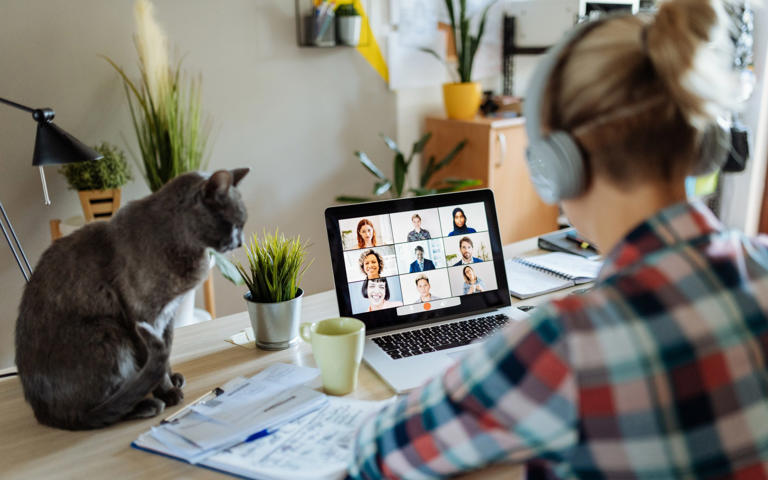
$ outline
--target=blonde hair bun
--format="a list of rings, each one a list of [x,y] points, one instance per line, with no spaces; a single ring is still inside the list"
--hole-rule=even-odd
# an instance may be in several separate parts
[[[737,88],[736,75],[732,73],[733,57],[733,45],[729,35],[731,21],[720,0],[669,0],[661,3],[654,18],[645,28],[645,48],[654,68],[683,115],[695,129],[702,130],[716,118],[736,108],[735,101]]]

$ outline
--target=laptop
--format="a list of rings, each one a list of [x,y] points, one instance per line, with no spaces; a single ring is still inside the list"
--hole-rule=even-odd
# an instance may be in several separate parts
[[[435,195],[330,207],[325,214],[337,299],[340,315],[358,318],[366,324],[366,338],[363,359],[389,385],[398,393],[412,390],[447,368],[490,335],[510,322],[526,318],[527,314],[511,306],[493,194],[489,189]]]

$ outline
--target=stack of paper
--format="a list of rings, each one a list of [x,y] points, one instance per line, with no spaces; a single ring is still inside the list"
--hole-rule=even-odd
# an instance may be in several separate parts
[[[196,463],[217,452],[237,444],[266,435],[283,424],[294,420],[322,407],[327,401],[325,394],[301,385],[317,376],[318,370],[282,364],[276,364],[250,379],[239,377],[220,387],[221,394],[203,403],[191,405],[187,412],[170,422],[163,422],[148,433],[165,447],[166,453],[192,463]]]
[[[302,385],[318,376],[317,369],[276,363],[250,379],[239,377],[222,386],[214,399],[188,407],[186,411],[170,422],[164,422],[141,435],[132,445],[136,448],[169,456],[205,467],[248,478],[269,479],[330,479],[343,478],[353,454],[355,432],[365,420],[383,406],[385,402],[372,402],[327,396]]]

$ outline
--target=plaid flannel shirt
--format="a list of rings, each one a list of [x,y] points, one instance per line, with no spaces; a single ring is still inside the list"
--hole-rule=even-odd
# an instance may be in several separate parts
[[[608,256],[592,291],[583,295],[572,295],[539,308],[530,320],[506,328],[445,373],[379,413],[361,428],[349,474],[354,478],[435,478],[473,469],[495,462],[526,462],[534,459],[545,460],[558,476],[595,479],[768,478],[768,373],[765,366],[768,349],[768,238],[751,238],[725,229],[705,206],[696,203],[671,206],[635,228]]]

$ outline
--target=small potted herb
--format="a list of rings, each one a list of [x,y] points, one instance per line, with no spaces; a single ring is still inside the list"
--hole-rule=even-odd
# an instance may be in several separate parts
[[[249,290],[244,296],[258,347],[267,350],[280,350],[288,348],[297,338],[300,319],[303,291],[299,286],[306,270],[312,262],[305,263],[307,253],[308,243],[303,243],[299,237],[288,238],[276,230],[272,235],[264,231],[261,238],[254,234],[249,244],[243,245],[248,259],[248,265],[236,264],[239,273]]]
[[[71,189],[77,190],[79,195],[86,221],[99,220],[108,220],[120,206],[121,194],[121,187],[132,179],[130,168],[122,151],[113,145],[105,142],[93,148],[104,156],[100,160],[74,163],[63,165],[58,172],[64,175]]]
[[[338,43],[342,45],[357,46],[359,43],[362,22],[362,18],[352,3],[339,5],[335,12],[337,26],[336,30]]]

